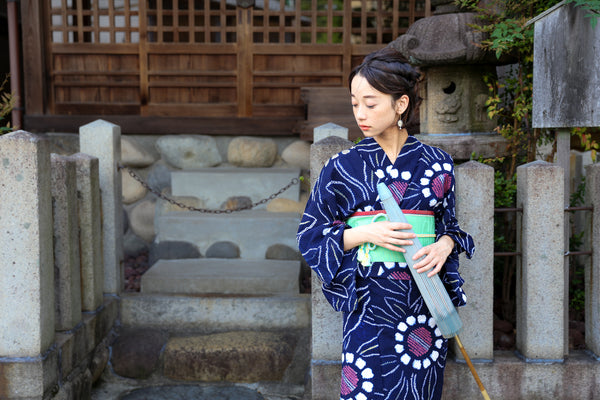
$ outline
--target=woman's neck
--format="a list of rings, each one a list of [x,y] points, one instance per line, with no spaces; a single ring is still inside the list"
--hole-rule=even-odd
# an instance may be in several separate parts
[[[396,130],[387,134],[382,134],[375,137],[375,139],[382,149],[383,149],[391,163],[394,164],[396,159],[400,153],[400,152],[408,137],[408,133],[406,129]]]

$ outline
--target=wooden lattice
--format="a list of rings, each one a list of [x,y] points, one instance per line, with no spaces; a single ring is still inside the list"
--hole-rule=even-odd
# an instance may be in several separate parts
[[[47,71],[50,77],[46,109],[55,114],[129,114],[146,116],[261,117],[304,117],[300,88],[308,86],[344,86],[348,73],[367,53],[388,43],[403,33],[414,21],[425,16],[429,9],[429,0],[256,0],[253,7],[242,8],[233,0],[208,1],[200,0],[47,0],[44,8]]]

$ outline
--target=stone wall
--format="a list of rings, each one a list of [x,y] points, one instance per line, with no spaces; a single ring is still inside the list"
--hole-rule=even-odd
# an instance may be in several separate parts
[[[153,188],[167,195],[171,194],[171,171],[191,171],[208,168],[222,169],[237,168],[299,168],[303,171],[308,170],[309,144],[293,138],[218,137],[202,136],[127,136],[122,138],[122,164],[131,168]],[[153,241],[156,235],[155,226],[155,216],[158,201],[159,211],[178,211],[178,207],[159,199],[131,177],[127,170],[121,170],[123,185],[123,202],[129,221],[124,240],[125,255],[131,255],[150,250],[159,245]],[[302,213],[306,199],[305,194],[299,202],[286,199],[274,199],[267,204],[267,210],[275,212],[291,212]],[[213,208],[198,198],[189,196],[170,196],[184,204],[199,208]],[[234,208],[248,204],[249,199],[237,196],[233,196],[221,205],[221,209]],[[207,190],[211,191],[220,184],[215,181]],[[264,193],[265,198],[272,193]]]
[[[44,138],[24,131],[18,131],[0,137],[1,172],[0,177],[0,281],[0,399],[90,399],[92,384],[99,379],[109,359],[109,345],[119,313],[119,295],[122,278],[119,270],[123,256],[103,236],[107,231],[112,233],[122,217],[119,179],[114,181],[111,188],[106,179],[102,179],[101,169],[115,176],[116,164],[106,160],[121,157],[117,148],[96,144],[121,138],[117,126],[100,121],[87,126],[80,136],[94,148],[111,154],[98,157],[88,154],[70,152],[66,155],[51,153],[57,146]],[[103,205],[107,198],[115,200],[113,210]],[[116,257],[110,261],[106,254],[112,254]]]

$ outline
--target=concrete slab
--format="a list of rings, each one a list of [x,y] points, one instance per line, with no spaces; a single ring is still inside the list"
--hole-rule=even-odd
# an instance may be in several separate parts
[[[247,196],[254,202],[261,200],[276,192],[289,183],[292,179],[300,177],[300,169],[294,168],[227,168],[209,168],[190,171],[175,171],[171,173],[172,185],[172,195],[177,196],[191,196],[196,197],[204,201],[206,208],[217,209],[230,197],[237,196]],[[300,185],[293,185],[278,197],[299,201]],[[261,204],[261,208],[266,207]]]
[[[158,260],[141,278],[141,292],[146,293],[185,294],[207,294],[211,293],[226,294],[251,294],[256,295],[287,294],[291,295],[299,293],[300,261],[272,260],[211,259],[200,259]]]
[[[204,214],[196,212],[180,212],[157,216],[155,223],[158,242],[167,241],[185,241],[196,244],[202,255],[206,254],[206,250],[215,242],[226,241],[236,243],[240,249],[240,258],[245,259],[265,259],[266,250],[273,244],[283,244],[297,250],[296,235],[301,215],[294,213],[274,213],[261,210],[249,210],[230,214]]]
[[[121,295],[121,322],[124,327],[153,327],[174,332],[210,333],[237,330],[283,329],[290,328],[298,329],[310,327],[310,295],[304,294],[292,296],[255,296],[237,297],[215,296],[167,295],[133,293]]]

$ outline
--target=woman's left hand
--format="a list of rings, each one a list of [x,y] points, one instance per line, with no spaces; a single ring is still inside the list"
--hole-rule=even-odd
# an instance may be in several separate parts
[[[432,244],[422,248],[412,257],[415,261],[424,256],[426,257],[414,264],[414,268],[420,273],[430,271],[427,277],[431,277],[438,273],[439,273],[447,258],[451,253],[454,247],[454,241],[449,236],[445,235],[439,238],[439,240]]]

